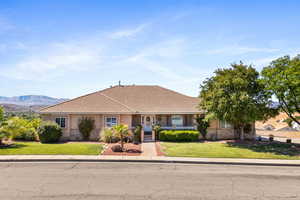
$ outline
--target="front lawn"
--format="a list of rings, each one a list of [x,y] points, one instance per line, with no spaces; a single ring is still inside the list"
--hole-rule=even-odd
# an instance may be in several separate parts
[[[100,144],[86,143],[68,143],[46,144],[42,144],[38,142],[14,142],[11,146],[7,147],[0,147],[0,155],[99,155],[104,147]]]
[[[180,143],[162,142],[161,144],[166,156],[187,157],[192,157],[215,158],[238,158],[277,159],[300,159],[300,147],[291,144],[279,143],[245,143],[231,142],[225,143],[215,142],[199,143],[201,142],[189,143]]]

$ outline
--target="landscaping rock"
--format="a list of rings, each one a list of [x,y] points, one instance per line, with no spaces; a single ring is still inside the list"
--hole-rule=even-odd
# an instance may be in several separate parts
[[[123,152],[121,145],[118,144],[111,147],[111,148],[113,152]]]

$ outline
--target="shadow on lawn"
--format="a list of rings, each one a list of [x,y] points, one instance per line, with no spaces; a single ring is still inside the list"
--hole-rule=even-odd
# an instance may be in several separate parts
[[[257,142],[259,141],[253,142],[248,141],[243,142],[239,141],[230,141],[232,142],[227,142],[227,145],[231,147],[239,148],[248,149],[255,152],[269,153],[273,153],[277,155],[294,156],[300,156],[300,145],[298,144],[290,144],[279,142]]]
[[[23,148],[29,145],[21,144],[17,144],[13,143],[11,144],[0,145],[0,149],[16,149]]]

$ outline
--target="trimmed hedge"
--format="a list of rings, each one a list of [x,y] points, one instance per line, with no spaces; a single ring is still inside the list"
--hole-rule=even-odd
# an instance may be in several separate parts
[[[161,141],[167,141],[180,142],[187,141],[185,142],[191,141],[195,141],[199,140],[199,137],[200,135],[198,131],[190,130],[163,130],[159,132],[159,137]]]

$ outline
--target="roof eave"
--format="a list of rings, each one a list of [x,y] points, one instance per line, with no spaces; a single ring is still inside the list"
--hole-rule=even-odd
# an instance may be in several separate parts
[[[39,112],[39,114],[198,114],[205,113],[202,111],[178,111],[160,112],[50,112],[42,111],[44,112]]]

